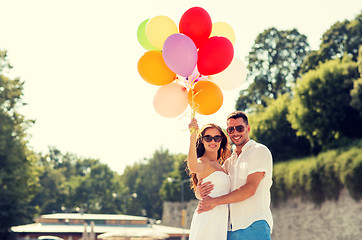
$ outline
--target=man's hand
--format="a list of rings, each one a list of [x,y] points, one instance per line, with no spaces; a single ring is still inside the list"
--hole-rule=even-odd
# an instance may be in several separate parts
[[[197,213],[200,214],[200,213],[209,211],[218,205],[215,203],[215,199],[212,198],[208,196],[207,196],[204,198],[198,203]]]
[[[214,186],[210,181],[203,183],[202,184],[202,180],[200,180],[197,186],[196,192],[197,194],[197,198],[199,199],[203,199],[210,194],[214,187]]]

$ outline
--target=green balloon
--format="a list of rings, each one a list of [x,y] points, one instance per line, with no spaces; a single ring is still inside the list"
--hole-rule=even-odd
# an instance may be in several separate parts
[[[148,40],[146,34],[146,26],[149,20],[148,18],[147,20],[143,21],[139,26],[137,30],[137,36],[138,40],[142,47],[146,49],[147,50],[159,50],[153,46],[152,45]]]

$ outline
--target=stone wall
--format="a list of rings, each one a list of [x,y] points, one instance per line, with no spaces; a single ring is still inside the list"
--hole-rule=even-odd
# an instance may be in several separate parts
[[[181,211],[182,209],[186,209],[186,216],[185,223],[186,221],[185,227],[189,229],[192,218],[194,212],[197,206],[198,201],[196,200],[191,200],[193,201],[185,202],[182,204],[179,202],[167,202],[165,201],[163,205],[163,209],[162,224],[175,227],[182,227],[181,222]]]
[[[357,202],[350,197],[347,191],[343,190],[341,193],[338,201],[326,201],[319,207],[310,202],[303,202],[299,199],[291,199],[283,205],[272,208],[272,212],[274,221],[274,227],[272,237],[273,240],[337,240],[358,240],[362,239],[362,201]],[[181,227],[181,218],[180,214],[182,207],[180,203],[165,202],[164,207],[162,220],[165,225]],[[183,204],[186,208],[186,228],[189,228],[193,214],[198,202],[194,200]]]

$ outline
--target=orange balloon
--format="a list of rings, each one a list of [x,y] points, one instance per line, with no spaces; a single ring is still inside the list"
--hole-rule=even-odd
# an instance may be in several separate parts
[[[193,90],[188,92],[188,101],[191,107],[193,106],[192,99],[192,93],[194,96],[194,101],[195,111],[200,114],[207,115],[213,114],[214,113],[220,109],[223,103],[223,94],[220,88],[214,83],[209,81],[203,80],[197,82],[194,86]]]
[[[147,82],[153,85],[162,86],[173,82],[176,77],[176,73],[173,72],[168,68],[163,59],[161,51],[152,50],[147,52],[138,60],[138,71],[141,77]]]

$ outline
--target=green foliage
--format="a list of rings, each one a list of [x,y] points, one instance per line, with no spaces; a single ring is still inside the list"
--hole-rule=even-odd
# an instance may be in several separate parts
[[[357,138],[362,136],[362,120],[358,112],[350,106],[351,97],[350,92],[353,87],[354,80],[358,78],[358,72],[356,63],[347,58],[342,60],[336,59],[322,64],[315,70],[311,70],[298,80],[289,109],[288,120],[291,124],[293,129],[296,129],[299,136],[305,136],[310,142],[315,151],[319,151],[320,148],[329,148],[329,144],[344,137]]]
[[[236,109],[254,111],[259,104],[266,106],[269,99],[275,99],[280,95],[291,92],[291,88],[294,84],[298,76],[299,69],[305,57],[309,52],[309,46],[305,35],[300,34],[296,29],[285,31],[280,31],[275,28],[271,28],[258,35],[252,48],[248,56],[248,69],[250,73],[248,77],[250,84],[246,90],[242,90],[236,104]]]
[[[107,165],[101,163],[95,159],[82,159],[73,154],[68,153],[64,154],[58,149],[54,147],[49,147],[49,153],[39,157],[38,164],[40,169],[39,178],[39,182],[42,190],[33,198],[32,204],[38,208],[40,214],[45,214],[49,213],[66,211],[68,212],[81,211],[89,213],[118,213],[123,212],[123,205],[119,203],[114,194],[122,194],[124,190],[119,179],[119,175],[111,170]]]
[[[46,213],[59,212],[61,211],[61,207],[64,203],[66,196],[67,198],[63,184],[66,180],[64,176],[63,171],[59,169],[54,169],[48,168],[45,170],[44,168],[39,177],[39,182],[41,186],[39,192],[33,199],[32,204],[36,206],[42,214]]]
[[[352,21],[346,20],[342,22],[337,22],[328,29],[323,35],[321,39],[320,49],[318,51],[314,51],[309,54],[301,67],[301,73],[305,73],[316,68],[319,64],[336,58],[341,59],[347,55],[352,57],[353,60],[356,61],[358,56],[358,50],[362,42],[362,12],[354,18]]]
[[[280,96],[275,100],[270,100],[267,107],[261,107],[258,112],[249,115],[249,121],[251,125],[250,137],[268,146],[272,153],[274,162],[284,161],[291,158],[306,156],[310,154],[310,147],[309,143],[305,137],[296,135],[296,131],[291,126],[287,119],[288,109],[291,101],[289,93]]]
[[[348,149],[347,148],[341,149],[339,158],[341,163],[339,167],[341,181],[342,181],[344,185],[348,190],[350,194],[354,199],[358,200],[362,199],[362,151],[361,153],[362,145],[362,140],[356,142],[354,148]]]
[[[361,117],[362,117],[362,78],[360,78],[355,81],[354,80],[353,86],[353,90],[352,88],[350,95],[351,93],[351,106],[359,112]]]
[[[360,77],[362,77],[362,45],[360,45],[359,48],[358,58],[357,60],[358,66],[358,70],[360,74]]]
[[[353,142],[348,146],[324,152],[315,157],[311,157],[274,164],[273,171],[273,185],[271,190],[272,196],[272,204],[277,206],[289,199],[295,197],[300,197],[306,201],[312,201],[318,206],[326,200],[338,200],[339,194],[342,188],[346,188],[355,200],[360,200],[362,196],[362,140],[358,140]]]
[[[3,74],[10,70],[11,66],[7,60],[6,51],[0,51],[0,200],[0,239],[6,239],[11,237],[9,232],[10,226],[31,222],[35,209],[29,204],[37,189],[37,184],[36,167],[34,167],[35,158],[32,152],[27,149],[26,130],[30,125],[33,122],[25,119],[23,115],[18,112],[19,108],[25,104],[22,101],[23,82],[18,79],[10,79]]]
[[[362,118],[362,46],[361,44],[359,51],[359,55],[357,63],[358,65],[358,69],[360,76],[360,78],[355,81],[354,80],[353,88],[351,91],[351,106],[356,109],[360,114]]]
[[[70,188],[70,192],[69,197],[66,202],[68,206],[71,204],[75,204],[80,207],[86,212],[97,213],[116,213],[117,209],[115,201],[113,194],[121,191],[120,184],[115,177],[116,173],[111,170],[107,165],[98,162],[90,168],[90,172],[83,177],[79,178],[71,179],[70,183],[71,182],[78,184],[77,188]]]
[[[163,182],[160,191],[161,199],[167,201],[179,202],[181,198],[181,181],[185,181],[189,179],[190,179],[189,175],[187,174],[186,169],[187,162],[185,161],[187,156],[184,154],[179,154],[175,156],[174,169]],[[188,201],[195,198],[194,192],[191,189],[191,183],[185,182],[184,185],[184,201]],[[169,181],[168,178],[174,179],[177,181]]]
[[[130,193],[134,192],[138,194],[137,200],[142,205],[138,207],[139,215],[143,209],[145,211],[146,215],[153,218],[157,219],[161,219],[162,213],[163,203],[161,199],[160,192],[161,187],[164,180],[169,174],[173,169],[175,160],[175,156],[169,154],[168,150],[163,150],[162,149],[155,151],[151,159],[144,159],[147,161],[144,163],[138,163],[133,166],[126,168],[121,178],[122,182],[128,187]]]

